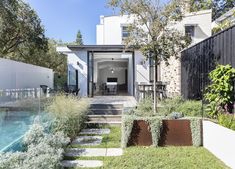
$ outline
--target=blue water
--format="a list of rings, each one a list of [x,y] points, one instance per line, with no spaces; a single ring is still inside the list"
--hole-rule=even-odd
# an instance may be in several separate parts
[[[19,148],[19,143],[21,139],[30,126],[33,122],[36,115],[35,113],[22,111],[11,111],[9,112],[0,112],[0,152],[3,151],[16,150],[18,146]]]

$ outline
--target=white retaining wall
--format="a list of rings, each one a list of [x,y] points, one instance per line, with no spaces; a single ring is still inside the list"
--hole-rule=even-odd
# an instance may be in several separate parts
[[[10,89],[18,89],[35,88],[39,88],[41,84],[42,85],[46,85],[50,88],[53,88],[54,76],[53,70],[43,67],[33,65],[6,59],[1,58],[0,61],[0,88],[1,90]]]
[[[235,169],[235,131],[229,129],[214,123],[210,121],[203,121],[203,144],[206,149],[207,149],[228,166],[234,169]]]

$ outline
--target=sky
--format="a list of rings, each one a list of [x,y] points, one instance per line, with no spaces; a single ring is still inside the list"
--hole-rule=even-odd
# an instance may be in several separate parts
[[[26,0],[30,5],[37,13],[40,18],[45,29],[45,33],[47,37],[52,38],[57,40],[61,40],[64,42],[71,42],[75,41],[77,32],[80,29],[83,36],[83,40],[86,45],[96,44],[96,26],[99,22],[100,15],[110,15],[115,14],[113,9],[108,8],[106,4],[107,0]]]

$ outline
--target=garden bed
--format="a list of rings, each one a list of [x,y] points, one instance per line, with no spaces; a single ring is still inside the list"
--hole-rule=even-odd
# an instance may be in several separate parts
[[[151,117],[123,116],[122,135],[122,147],[124,148],[130,146],[156,146],[154,147],[161,146],[202,146],[202,122],[200,118],[185,118],[174,120],[176,119],[167,119],[159,116]]]

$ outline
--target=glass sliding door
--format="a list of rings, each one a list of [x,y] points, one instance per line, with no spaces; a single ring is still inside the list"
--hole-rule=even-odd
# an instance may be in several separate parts
[[[93,77],[94,73],[94,56],[93,52],[88,52],[88,97],[93,97],[94,95],[93,86],[94,78],[93,80],[94,75]]]

